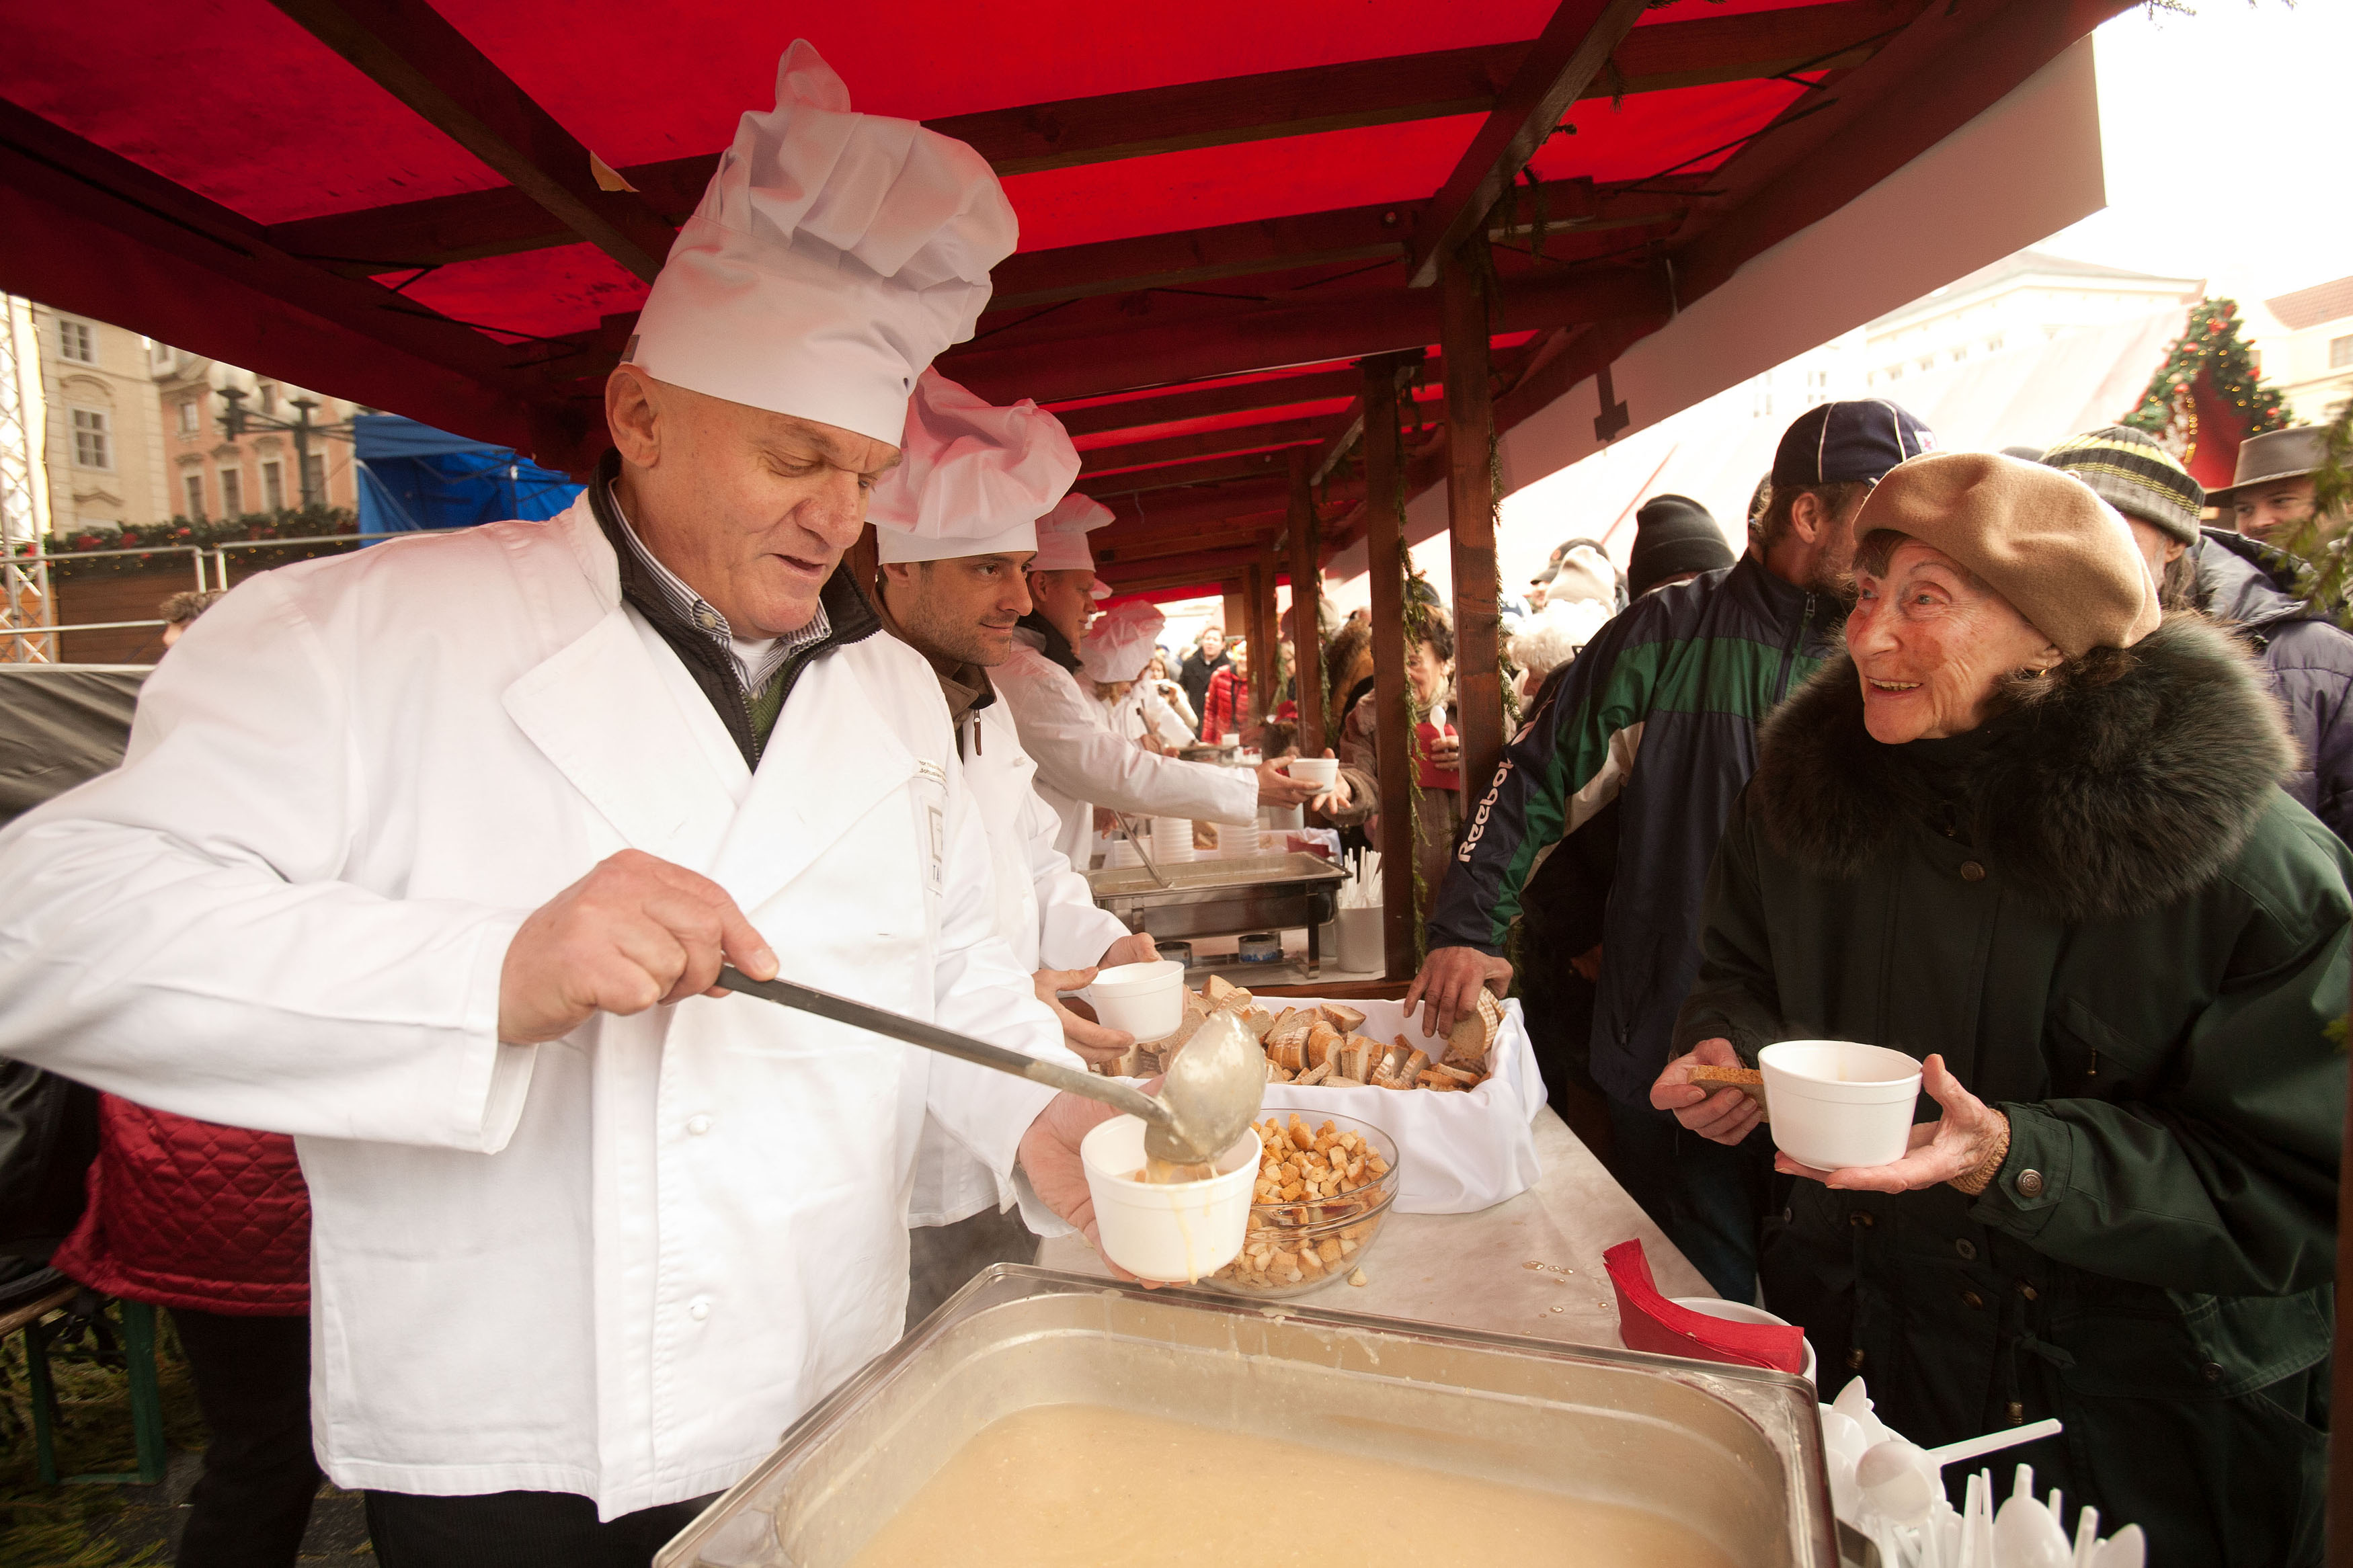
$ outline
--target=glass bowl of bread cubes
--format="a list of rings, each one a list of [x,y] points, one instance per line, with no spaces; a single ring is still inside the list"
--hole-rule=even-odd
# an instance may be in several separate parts
[[[1263,1151],[1241,1254],[1206,1280],[1213,1287],[1237,1294],[1271,1299],[1301,1295],[1358,1274],[1358,1266],[1388,1216],[1398,1192],[1398,1152],[1393,1138],[1367,1122],[1337,1114],[1315,1114],[1275,1111],[1256,1125]]]

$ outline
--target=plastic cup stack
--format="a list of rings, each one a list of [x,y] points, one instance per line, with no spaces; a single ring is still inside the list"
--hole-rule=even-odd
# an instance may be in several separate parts
[[[1155,816],[1151,819],[1150,835],[1151,854],[1155,864],[1163,866],[1191,862],[1196,858],[1192,823],[1189,819],[1179,817]]]

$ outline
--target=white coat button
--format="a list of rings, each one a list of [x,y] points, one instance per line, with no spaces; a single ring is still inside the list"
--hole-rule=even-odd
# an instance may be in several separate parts
[[[695,1321],[700,1321],[707,1319],[711,1310],[710,1302],[705,1299],[697,1299],[688,1308],[690,1317]]]
[[[712,1126],[712,1119],[706,1115],[696,1115],[688,1120],[685,1125],[688,1131],[691,1135],[700,1136],[708,1132]]]

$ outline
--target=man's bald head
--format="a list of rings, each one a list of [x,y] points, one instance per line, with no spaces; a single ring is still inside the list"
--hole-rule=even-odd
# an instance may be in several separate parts
[[[868,495],[879,476],[898,461],[898,448],[849,430],[720,399],[657,379],[626,363],[610,374],[606,389],[607,420],[621,460],[620,500],[632,526],[649,551],[723,615],[739,638],[766,638],[798,631],[814,617],[824,584],[863,527]]]

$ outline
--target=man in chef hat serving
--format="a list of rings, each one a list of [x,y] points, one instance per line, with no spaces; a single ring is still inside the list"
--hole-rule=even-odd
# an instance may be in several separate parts
[[[1023,1200],[1038,1227],[1092,1223],[1074,1150],[1094,1108],[762,1002],[708,992],[724,960],[1064,1060],[1061,1032],[997,933],[987,844],[934,670],[881,626],[839,563],[901,441],[912,384],[936,352],[968,335],[1016,226],[997,182],[973,150],[908,122],[859,115],[814,49],[797,42],[780,63],[776,110],[748,115],[656,283],[606,402],[616,451],[565,515],[391,544],[253,577],[207,615],[148,684],[123,768],[26,816],[0,837],[0,1049],[169,1111],[295,1135],[313,1203],[315,1438],[328,1476],[367,1495],[371,1531],[386,1568],[502,1563],[642,1564],[702,1500],[742,1477],[792,1419],[897,1336],[906,1287],[906,1214],[919,1135],[931,1124]]]

